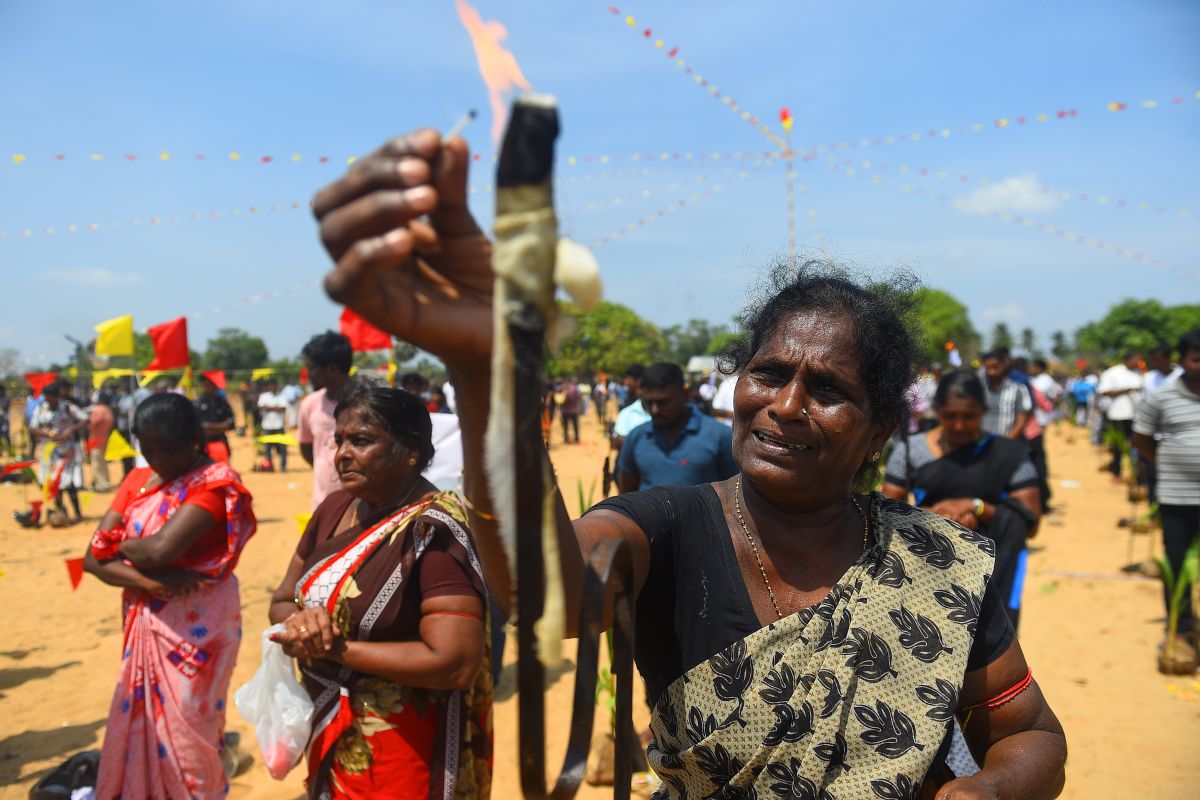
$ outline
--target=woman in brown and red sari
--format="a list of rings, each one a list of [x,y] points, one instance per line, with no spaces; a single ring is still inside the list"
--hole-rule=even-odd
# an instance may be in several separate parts
[[[312,798],[486,798],[490,795],[492,683],[486,630],[486,589],[459,499],[452,493],[440,493],[420,474],[433,456],[430,416],[418,398],[401,390],[352,384],[335,409],[336,466],[344,489],[330,494],[315,511],[271,604],[270,621],[285,624],[288,631],[277,638],[288,654],[300,660],[303,681],[315,704],[308,758],[308,793]]]

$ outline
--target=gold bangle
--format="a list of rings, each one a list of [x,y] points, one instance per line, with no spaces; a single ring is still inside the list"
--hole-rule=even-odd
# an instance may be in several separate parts
[[[494,514],[481,510],[464,494],[460,496],[465,507],[472,513],[479,518],[486,521],[493,522],[497,521],[498,517]]]

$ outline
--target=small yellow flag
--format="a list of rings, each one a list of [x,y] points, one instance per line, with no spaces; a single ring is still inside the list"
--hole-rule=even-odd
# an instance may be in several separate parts
[[[101,323],[94,328],[98,334],[95,346],[95,355],[118,356],[134,356],[134,340],[133,319],[132,315],[125,315]]]
[[[259,436],[256,441],[262,444],[277,444],[287,446],[299,446],[299,442],[290,434],[271,434]]]
[[[93,387],[97,389],[101,388],[106,380],[128,377],[134,374],[133,371],[127,368],[112,368],[104,370],[98,370],[93,373],[92,379]]]
[[[257,368],[252,370],[251,379],[255,381],[268,379],[273,373],[272,368]]]
[[[126,458],[135,457],[139,454],[133,449],[129,443],[117,430],[113,430],[106,444],[104,456],[106,461],[118,461]]]
[[[306,512],[302,513],[295,514],[295,519],[299,534],[303,535],[312,516],[312,512]]]

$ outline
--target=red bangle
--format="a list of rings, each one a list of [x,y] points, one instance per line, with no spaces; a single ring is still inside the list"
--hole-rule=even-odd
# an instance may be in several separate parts
[[[424,616],[440,615],[450,615],[470,618],[481,622],[483,621],[483,617],[474,613],[448,610],[444,610],[440,611],[432,611],[425,614]]]
[[[1021,694],[1029,688],[1033,681],[1031,669],[1028,669],[1025,677],[1009,688],[989,700],[968,707],[963,711],[970,711],[985,706],[990,709],[997,708],[1013,701]]]

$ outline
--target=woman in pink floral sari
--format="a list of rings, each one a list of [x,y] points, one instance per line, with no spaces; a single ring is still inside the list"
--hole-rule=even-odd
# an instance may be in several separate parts
[[[129,472],[93,537],[85,559],[87,570],[108,584],[123,587],[124,642],[120,673],[109,715],[96,790],[96,798],[218,798],[229,791],[221,760],[225,715],[225,700],[241,636],[240,596],[233,570],[245,543],[257,528],[248,492],[230,466],[210,460],[204,451],[202,425],[191,403],[184,397],[168,393],[150,397],[137,408],[133,428],[149,466]]]

